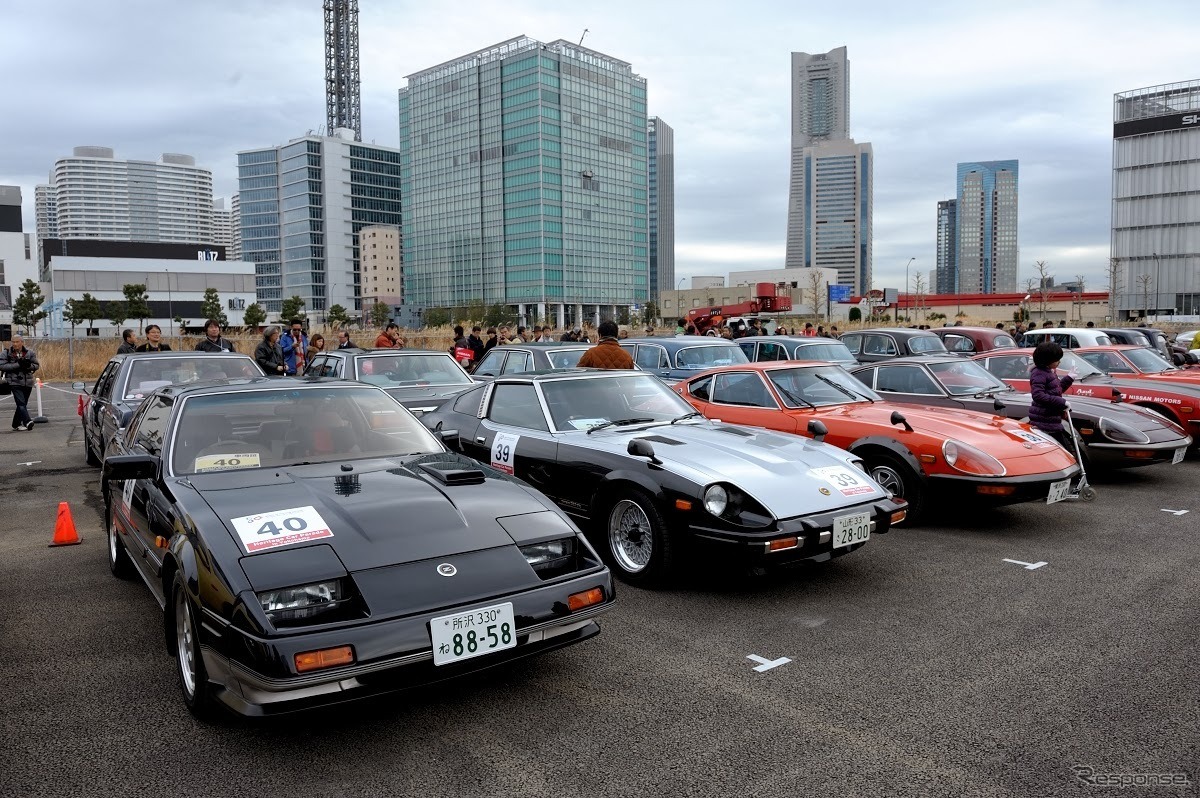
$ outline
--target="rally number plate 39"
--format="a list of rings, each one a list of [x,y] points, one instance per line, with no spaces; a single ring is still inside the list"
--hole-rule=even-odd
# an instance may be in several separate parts
[[[516,633],[512,603],[504,603],[434,618],[430,622],[430,628],[435,667],[516,647]]]

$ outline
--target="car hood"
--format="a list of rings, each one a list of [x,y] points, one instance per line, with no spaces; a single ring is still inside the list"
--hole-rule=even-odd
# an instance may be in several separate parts
[[[352,461],[353,472],[341,471],[342,461],[290,468],[275,468],[196,475],[187,479],[218,516],[238,547],[248,555],[279,551],[312,542],[330,545],[347,570],[351,572],[515,544],[496,518],[544,512],[553,508],[523,485],[469,459],[452,454],[439,454],[416,457]],[[260,525],[252,519],[270,512],[312,507],[330,534],[251,552],[246,543],[246,527]],[[482,471],[486,478],[473,484],[444,485],[422,466]],[[269,532],[250,539],[252,543],[273,539]],[[564,535],[574,534],[573,528],[563,521]],[[308,523],[306,531],[320,531],[316,523]]]
[[[652,425],[566,434],[587,437],[579,444],[626,456],[628,441],[638,438],[647,439],[665,468],[702,486],[718,482],[730,483],[751,496],[779,519],[827,511],[887,497],[887,492],[852,464],[858,459],[832,446],[792,435],[716,422],[690,422],[676,425]],[[813,469],[851,468],[859,485],[846,494],[823,472]]]

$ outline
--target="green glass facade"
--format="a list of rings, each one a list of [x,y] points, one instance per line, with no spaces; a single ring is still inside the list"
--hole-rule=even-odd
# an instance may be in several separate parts
[[[569,323],[607,314],[612,307],[644,303],[649,293],[647,209],[646,83],[627,64],[561,40],[546,45],[523,37],[410,76],[399,98],[405,295],[407,303],[429,307],[461,306],[478,302],[516,306],[523,316]]]

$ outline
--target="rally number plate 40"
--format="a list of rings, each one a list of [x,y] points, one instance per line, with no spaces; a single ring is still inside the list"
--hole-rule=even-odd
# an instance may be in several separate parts
[[[833,548],[846,547],[867,541],[870,536],[870,529],[871,519],[869,513],[864,512],[857,514],[835,518],[832,530],[832,540]]]
[[[516,647],[516,633],[512,603],[504,603],[435,618],[429,621],[435,666],[439,666]]]

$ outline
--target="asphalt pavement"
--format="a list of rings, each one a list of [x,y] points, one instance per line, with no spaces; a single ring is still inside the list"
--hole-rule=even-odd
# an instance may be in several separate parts
[[[1163,796],[1200,794],[1200,612],[1200,461],[1156,466],[1098,480],[1095,503],[1031,504],[955,517],[948,510],[926,525],[874,537],[864,549],[831,563],[747,580],[700,577],[665,591],[621,587],[600,636],[584,644],[450,685],[268,722],[197,723],[184,708],[164,645],[158,607],[143,584],[112,579],[105,558],[98,470],[85,465],[74,395],[44,392],[45,425],[12,434],[0,423],[0,741],[0,795],[662,796]],[[49,549],[58,502],[68,501],[83,544]],[[3,421],[12,412],[10,399],[0,402]]]

